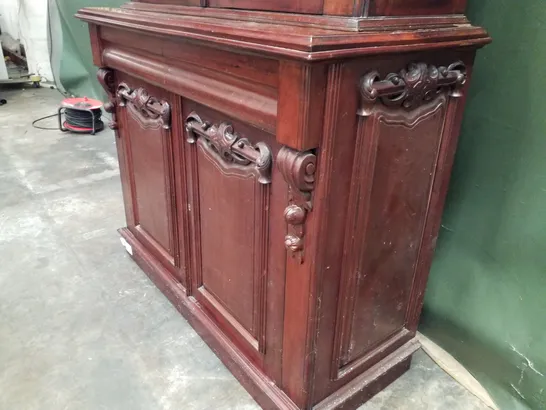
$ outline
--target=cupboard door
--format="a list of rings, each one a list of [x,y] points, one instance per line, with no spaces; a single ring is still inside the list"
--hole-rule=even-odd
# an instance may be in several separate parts
[[[120,73],[118,73],[118,85],[116,91],[119,107],[118,112],[120,124],[119,134],[123,141],[127,173],[131,204],[127,208],[131,210],[128,220],[128,227],[144,246],[172,271],[179,262],[175,260],[178,253],[176,243],[176,225],[174,195],[174,179],[172,157],[171,102],[170,93]]]
[[[239,122],[230,120],[225,115],[184,99],[182,103],[187,138],[186,157],[193,243],[192,288],[193,295],[228,336],[254,359],[255,363],[265,367],[273,373],[279,369],[282,332],[284,289],[284,250],[283,239],[285,232],[283,213],[287,192],[286,186],[273,163],[278,147],[273,136]]]

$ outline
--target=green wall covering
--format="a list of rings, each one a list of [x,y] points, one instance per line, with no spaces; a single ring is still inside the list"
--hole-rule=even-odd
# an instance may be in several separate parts
[[[546,409],[546,268],[546,80],[546,0],[469,0],[468,15],[473,23],[487,28],[494,39],[494,43],[479,51],[438,246],[428,286],[421,330],[453,354],[483,383],[503,410]],[[102,96],[95,78],[96,68],[92,65],[87,25],[72,17],[78,9],[87,5],[95,5],[93,0],[56,0],[63,33],[63,45],[59,80],[70,93],[77,95]],[[118,7],[125,0],[100,0],[100,6]]]
[[[546,0],[469,0],[468,15],[472,23],[486,27],[493,38],[493,43],[478,52],[469,98],[437,250],[427,290],[423,318],[420,330],[448,350],[474,374],[490,392],[502,410],[546,409],[546,122]]]
[[[92,6],[117,7],[128,1],[125,0],[56,0],[56,4],[62,27],[62,47],[59,77],[56,79],[68,93],[80,96],[88,96],[102,99],[103,92],[96,78],[97,68],[92,64],[90,42],[88,28],[87,24],[75,18],[74,15],[80,8]]]

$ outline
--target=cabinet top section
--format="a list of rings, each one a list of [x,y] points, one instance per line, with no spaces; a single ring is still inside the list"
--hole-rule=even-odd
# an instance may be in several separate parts
[[[269,11],[302,14],[362,17],[394,16],[425,16],[459,14],[463,14],[467,0],[134,0],[135,3],[189,6],[210,8]]]
[[[490,42],[489,36],[482,28],[473,26],[462,16],[407,17],[387,18],[358,18],[315,16],[284,13],[215,10],[207,8],[138,3],[131,3],[119,9],[105,8],[83,8],[75,16],[97,26],[107,26],[154,35],[203,42],[219,47],[230,47],[279,58],[291,58],[309,61],[320,61],[369,55],[461,47],[480,47]]]

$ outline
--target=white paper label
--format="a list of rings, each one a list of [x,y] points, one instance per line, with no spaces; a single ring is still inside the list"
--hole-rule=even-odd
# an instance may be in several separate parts
[[[120,237],[120,240],[122,244],[126,250],[130,255],[133,255],[133,253],[131,245],[122,237]]]

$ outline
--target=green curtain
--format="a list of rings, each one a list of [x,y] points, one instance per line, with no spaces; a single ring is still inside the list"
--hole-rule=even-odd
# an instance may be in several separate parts
[[[52,61],[52,66],[59,66],[56,80],[69,94],[99,98],[103,98],[103,92],[96,80],[97,69],[92,63],[90,42],[87,24],[75,18],[75,14],[80,8],[97,6],[106,7],[117,7],[128,1],[122,0],[102,0],[98,1],[88,0],[53,0],[54,4],[50,4],[50,14],[57,14],[62,30],[62,43],[53,42],[53,46],[59,43],[62,48],[61,53],[55,53],[55,48],[53,54],[59,56],[60,62]]]
[[[478,54],[441,232],[426,295],[421,331],[436,341],[463,363],[485,386],[502,409],[546,409],[546,115],[546,77],[544,69],[546,61],[546,3],[542,0],[469,0],[468,14],[471,21],[486,28],[493,38],[493,43],[481,50]]]
[[[460,360],[487,388],[503,410],[546,409],[546,267],[546,113],[544,64],[546,60],[546,3],[542,0],[469,0],[468,16],[473,23],[487,28],[494,39],[493,43],[478,53],[475,70],[439,242],[427,290],[421,330]],[[58,67],[57,80],[70,94],[97,97],[103,95],[95,79],[96,68],[92,64],[87,25],[73,17],[79,8],[87,6],[119,6],[125,0],[102,0],[96,4],[91,0],[52,0],[62,29],[62,44],[53,40],[54,67]]]

